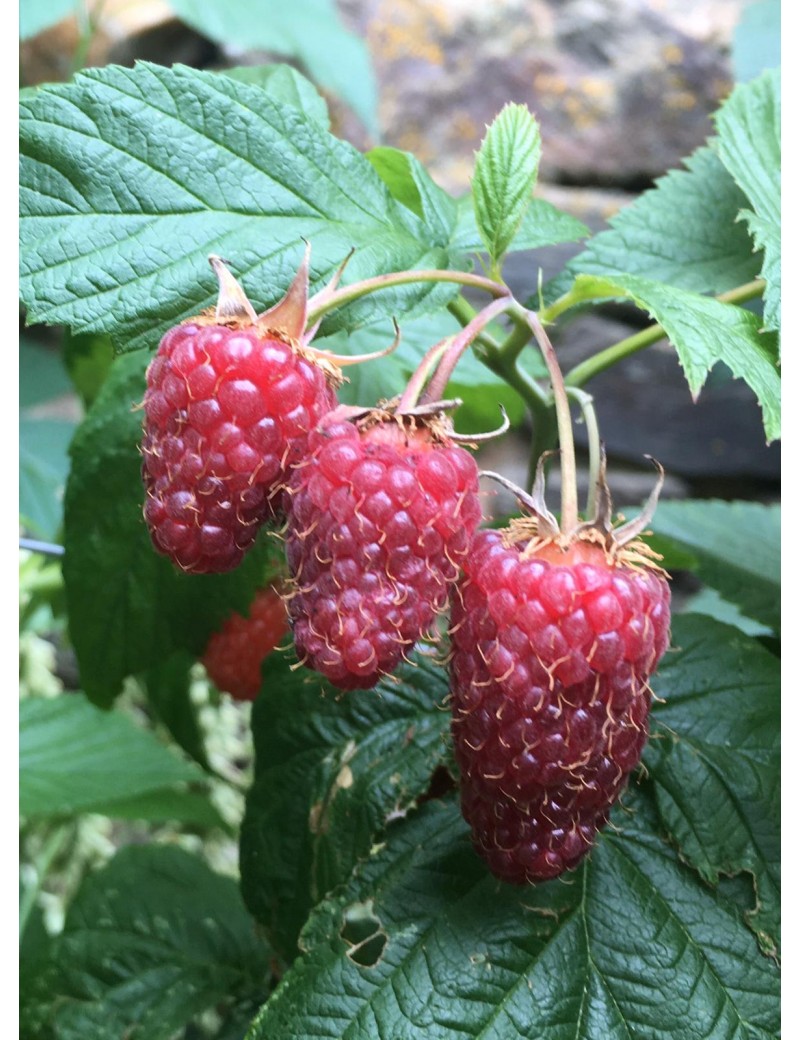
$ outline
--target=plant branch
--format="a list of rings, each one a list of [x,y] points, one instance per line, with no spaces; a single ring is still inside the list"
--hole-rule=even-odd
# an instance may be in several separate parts
[[[538,344],[549,372],[555,408],[561,459],[561,531],[568,536],[578,524],[579,516],[577,497],[577,477],[574,442],[569,402],[564,381],[554,349],[537,315],[516,303],[514,313],[528,324]]]
[[[382,289],[420,282],[454,283],[487,291],[496,298],[511,297],[507,286],[486,277],[469,273],[439,269],[432,270],[414,270],[390,273],[361,281],[329,293],[315,305],[314,298],[309,301],[308,326],[312,326],[331,310],[348,304],[368,294]]]
[[[476,314],[474,318],[458,333],[450,339],[450,343],[435,371],[422,399],[429,401],[438,400],[444,396],[445,390],[459,359],[475,338],[492,320],[508,309],[511,304],[511,296],[506,296],[494,300]]]
[[[584,422],[587,428],[587,434],[589,453],[589,483],[586,512],[589,520],[595,516],[597,503],[597,486],[600,472],[601,452],[601,443],[598,423],[592,396],[584,391],[574,387],[566,386],[568,396],[577,401],[581,408]]]

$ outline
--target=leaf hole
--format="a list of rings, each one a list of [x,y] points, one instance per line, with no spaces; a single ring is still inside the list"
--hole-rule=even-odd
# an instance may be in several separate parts
[[[347,956],[355,963],[362,967],[374,967],[379,963],[388,942],[388,938],[373,910],[373,904],[371,900],[366,902],[353,904],[345,910],[340,934],[348,946]]]

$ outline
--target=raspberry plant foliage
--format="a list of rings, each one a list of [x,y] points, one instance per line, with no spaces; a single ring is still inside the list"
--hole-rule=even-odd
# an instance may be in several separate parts
[[[578,221],[529,196],[539,150],[536,122],[517,105],[500,118],[475,162],[472,200],[453,200],[410,154],[380,148],[365,156],[332,135],[306,92],[285,91],[275,76],[258,81],[145,64],[88,71],[65,86],[43,88],[22,100],[21,293],[29,320],[111,337],[119,353],[72,442],[64,514],[67,625],[87,696],[108,709],[128,680],[138,682],[177,743],[207,768],[200,729],[190,721],[189,667],[231,612],[245,613],[268,572],[275,547],[265,528],[238,568],[214,576],[182,573],[154,552],[142,517],[139,443],[147,364],[165,331],[217,303],[207,255],[225,255],[257,311],[281,299],[311,242],[309,328],[320,323],[316,342],[342,354],[380,351],[391,338],[391,319],[416,331],[390,357],[356,367],[339,400],[364,410],[401,393],[440,340],[434,397],[456,389],[471,432],[488,425],[486,399],[508,401],[513,423],[533,419],[532,461],[561,442],[563,471],[562,526],[580,518],[569,469],[570,400],[592,424],[591,377],[667,335],[696,395],[718,360],[747,382],[760,402],[767,441],[780,436],[775,156],[778,77],[772,73],[739,88],[723,108],[710,143],[595,237],[560,276],[516,302],[501,281],[505,252],[588,236]],[[669,570],[679,560],[760,628],[759,636],[699,613],[674,618],[672,643],[652,681],[651,740],[594,849],[563,879],[516,888],[497,880],[474,852],[458,804],[458,763],[449,734],[452,696],[446,668],[425,646],[372,689],[341,691],[284,654],[269,655],[252,715],[256,770],[241,824],[241,908],[225,880],[151,849],[86,878],[60,937],[35,936],[33,900],[25,916],[34,973],[25,1005],[32,1035],[76,1035],[76,1028],[167,1037],[212,1005],[227,1015],[230,1034],[261,1038],[398,1035],[769,1037],[777,1032],[779,893],[777,821],[777,508],[725,503],[666,503],[652,520]],[[560,376],[545,330],[578,307],[625,297],[658,322],[563,374],[563,395],[552,394]],[[113,940],[124,955],[129,909],[166,871],[198,892],[190,904],[164,898],[150,926],[173,935],[171,951],[147,942],[110,977],[96,951]],[[192,976],[156,1024],[128,983],[143,978],[155,1006],[183,965]],[[200,935],[209,973],[184,963],[180,936]],[[742,176],[742,126],[767,176]],[[37,804],[38,817],[57,819],[65,807],[52,794]],[[178,775],[156,762],[153,791],[168,789]],[[91,907],[101,897],[110,927],[95,935]],[[338,289],[312,302],[354,249]],[[741,542],[743,515],[757,544],[753,567]],[[119,763],[110,755],[96,767],[98,787]],[[664,219],[685,198],[691,221]],[[194,768],[185,774],[192,796],[205,797]],[[225,909],[219,931],[205,921],[212,907]],[[472,261],[488,245],[484,275]],[[508,147],[522,128],[528,148]],[[764,314],[744,306],[764,296]],[[111,898],[123,880],[129,899]],[[267,937],[253,944],[254,921]]]

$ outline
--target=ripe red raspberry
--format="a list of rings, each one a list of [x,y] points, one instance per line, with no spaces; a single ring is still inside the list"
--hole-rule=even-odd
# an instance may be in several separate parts
[[[335,403],[334,385],[338,383],[338,370],[328,356],[306,345],[313,332],[305,331],[308,307],[308,251],[286,296],[265,314],[257,315],[242,289],[218,257],[209,258],[221,285],[217,308],[168,331],[148,369],[144,402],[143,479],[146,491],[144,514],[155,548],[187,572],[199,573],[225,572],[238,566],[266,519],[283,513],[283,494],[290,469],[304,455],[307,433]]]
[[[474,846],[496,876],[516,884],[551,878],[575,866],[590,848],[642,752],[647,736],[651,693],[647,683],[669,642],[670,591],[662,572],[645,565],[631,566],[591,541],[574,541],[566,549],[525,539],[516,542],[512,531],[479,531],[452,602],[452,650],[453,738],[461,775],[462,813],[472,829]]]
[[[471,455],[448,438],[449,425],[441,416],[434,421],[375,412],[354,423],[331,413],[310,436],[308,461],[296,470],[291,485],[292,502],[287,537],[287,557],[295,588],[288,605],[299,659],[342,689],[369,688],[394,670],[416,642],[432,630],[437,615],[446,609],[450,587],[456,579],[480,519],[477,467]]]
[[[260,527],[273,513],[273,500],[286,482],[289,468],[303,456],[309,428],[335,405],[335,396],[323,368],[274,335],[263,335],[257,327],[230,328],[223,325],[190,322],[173,328],[165,335],[147,372],[147,388],[144,401],[143,475],[147,496],[143,512],[155,547],[184,570],[196,573],[221,572],[235,568],[254,541]]]
[[[271,586],[257,591],[246,618],[237,613],[231,614],[220,630],[211,636],[202,659],[209,676],[218,689],[227,692],[237,700],[254,700],[261,688],[261,666],[266,657],[279,645],[289,629],[285,605],[278,591]]]

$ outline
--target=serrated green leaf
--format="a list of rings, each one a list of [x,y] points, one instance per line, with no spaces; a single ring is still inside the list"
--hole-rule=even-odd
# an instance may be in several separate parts
[[[275,99],[294,106],[326,129],[330,128],[330,119],[327,104],[315,86],[305,77],[290,65],[278,64],[238,66],[232,68],[220,70],[220,74],[228,76],[245,83],[260,87],[268,92]]]
[[[449,716],[441,707],[448,690],[445,671],[417,654],[415,667],[406,667],[398,673],[399,682],[384,681],[374,690],[349,692],[343,700],[330,685],[307,671],[289,671],[289,660],[273,655],[264,663],[262,691],[254,706],[252,721],[256,761],[255,782],[249,793],[242,830],[240,865],[244,897],[253,914],[266,925],[273,943],[288,957],[294,952],[297,936],[312,906],[349,875],[356,862],[367,854],[391,817],[405,812],[427,788],[434,769],[443,759]]]
[[[202,1012],[260,992],[265,997],[269,975],[269,950],[257,934],[242,904],[235,881],[212,872],[201,860],[178,848],[165,846],[133,846],[121,849],[105,868],[87,876],[67,914],[64,930],[52,955],[57,972],[51,1014],[59,1040],[120,1040],[170,1040]]]
[[[313,79],[321,86],[335,93],[352,108],[373,135],[377,135],[377,90],[368,49],[360,37],[346,29],[333,0],[295,0],[287,4],[278,4],[265,0],[169,0],[170,5],[185,22],[218,43],[245,51],[260,49],[299,59]]]
[[[683,859],[694,866],[706,882],[716,884],[722,874],[751,873],[756,894],[744,917],[766,952],[776,953],[779,942],[780,915],[779,762],[780,707],[780,662],[759,644],[732,627],[697,615],[681,615],[673,620],[673,650],[665,658],[652,682],[655,693],[667,699],[654,708],[651,738],[644,761],[656,787],[656,798],[660,814]]]
[[[661,1036],[676,1040],[768,1039],[778,1027],[778,974],[774,964],[759,955],[754,939],[742,923],[735,906],[714,893],[653,833],[654,818],[648,797],[629,795],[630,812],[615,815],[619,831],[606,830],[587,864],[561,881],[519,888],[496,882],[471,850],[456,804],[431,802],[389,830],[385,841],[355,873],[351,881],[317,908],[300,940],[304,950],[254,1023],[247,1040],[391,1037],[395,1040],[462,1040],[467,1036],[496,1040],[575,1040],[649,1040]],[[361,915],[361,930],[350,929],[353,913]]]
[[[19,5],[19,36],[20,40],[28,39],[74,13],[76,8],[75,0],[23,0]]]
[[[609,221],[610,227],[593,237],[582,252],[567,265],[569,275],[588,274],[611,276],[622,274],[638,275],[699,293],[718,294],[750,281],[758,275],[762,258],[755,254],[745,227],[737,221],[739,212],[746,203],[746,197],[710,147],[703,146],[684,161],[685,170],[672,170]]]
[[[589,229],[577,218],[558,209],[546,200],[533,198],[506,252],[533,250],[548,245],[576,241],[590,235]],[[471,193],[458,199],[458,220],[451,245],[455,250],[466,253],[482,251],[485,247],[477,226],[474,206]]]
[[[430,242],[423,222],[392,198],[368,160],[294,107],[275,100],[259,88],[216,74],[139,63],[133,70],[114,66],[86,71],[68,85],[44,88],[21,103],[21,293],[30,321],[63,322],[76,331],[109,332],[122,350],[154,345],[169,327],[215,303],[216,289],[206,257],[212,252],[225,256],[259,310],[282,296],[303,255],[303,237],[312,243],[312,283],[317,289],[355,246],[345,279],[354,281],[380,272],[447,265],[447,253]],[[457,289],[428,283],[382,292],[341,310],[326,326],[327,331],[396,316],[399,320],[439,308]]]
[[[761,273],[767,284],[764,300],[764,324],[767,329],[780,330],[781,202],[780,194],[781,163],[780,124],[781,120],[780,75],[779,70],[771,70],[750,83],[739,85],[714,117],[719,134],[718,151],[721,159],[747,197],[752,208],[742,210],[741,216],[749,229],[758,248],[764,250],[764,261]]]
[[[75,429],[75,424],[67,421],[40,419],[20,419],[19,430],[19,511],[27,529],[41,538],[55,540],[61,527],[63,516],[63,495],[69,467],[67,451],[70,439]]]
[[[735,376],[743,378],[755,393],[761,406],[767,443],[780,437],[780,377],[777,358],[777,342],[775,334],[761,331],[761,323],[757,316],[742,308],[637,276],[616,275],[610,280],[580,274],[575,281],[575,290],[589,298],[628,297],[662,326],[676,350],[692,394],[697,396],[704,385],[708,372],[719,361],[724,362]]]
[[[541,143],[538,125],[534,117],[524,105],[508,104],[501,111],[489,127],[476,157],[472,188],[475,216],[478,229],[488,252],[493,267],[499,267],[503,256],[513,240],[529,207],[538,172]]]
[[[148,353],[138,352],[118,359],[92,408],[78,430],[71,447],[72,466],[65,496],[65,553],[63,567],[71,638],[78,660],[83,687],[92,701],[106,707],[116,697],[126,676],[135,675],[182,649],[199,656],[209,636],[233,610],[246,611],[256,588],[261,584],[272,549],[266,537],[256,544],[236,570],[221,575],[189,575],[178,571],[169,560],[155,552],[142,516],[144,490],[141,481],[141,412],[135,407],[143,400]]]
[[[366,157],[381,177],[394,198],[417,215],[426,225],[432,242],[443,247],[447,247],[453,233],[457,215],[457,205],[454,199],[435,183],[421,163],[411,153],[388,147],[377,147],[366,153]]]
[[[653,529],[690,549],[697,559],[696,572],[702,581],[719,591],[726,599],[739,606],[745,615],[762,622],[776,632],[780,632],[780,505],[767,505],[753,502],[708,500],[662,502],[653,521]]]
[[[88,812],[104,813],[113,803],[173,789],[178,785],[203,780],[205,776],[198,767],[178,757],[148,732],[137,727],[130,719],[118,712],[103,712],[87,702],[81,694],[46,698],[27,698],[20,703],[20,814],[27,818],[53,817]]]

